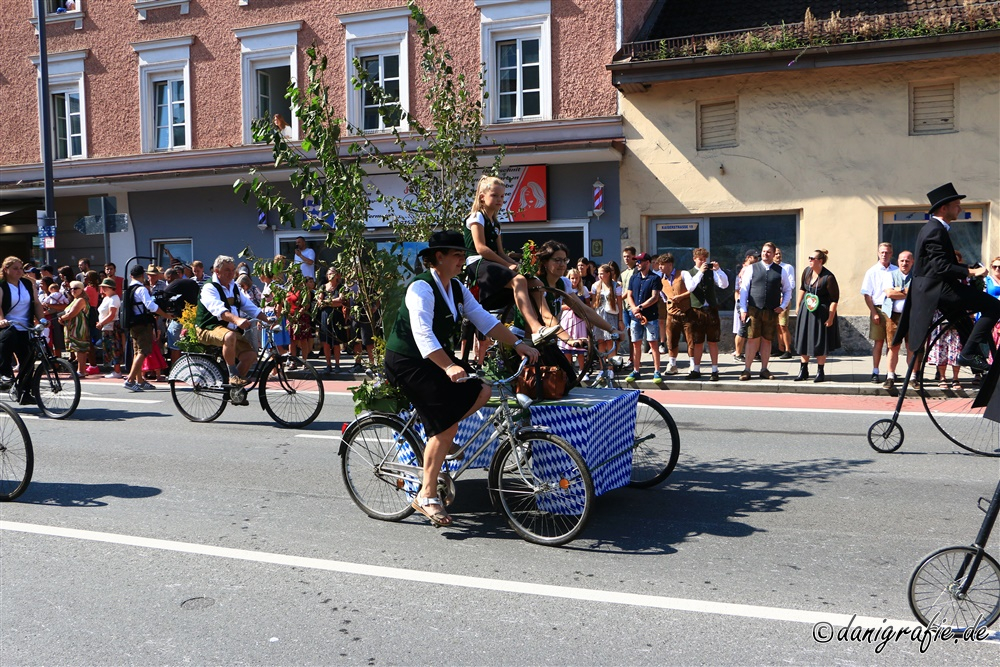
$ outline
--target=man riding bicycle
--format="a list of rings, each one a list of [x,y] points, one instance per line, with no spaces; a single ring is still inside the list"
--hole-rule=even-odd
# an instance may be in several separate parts
[[[215,280],[205,282],[200,293],[195,322],[198,341],[204,345],[222,348],[222,355],[230,374],[229,385],[241,386],[247,383],[246,377],[251,365],[256,359],[256,352],[242,333],[252,325],[250,319],[267,320],[267,316],[250,300],[241,298],[240,293],[234,282],[236,271],[234,259],[229,256],[219,255],[213,265]]]
[[[4,260],[0,269],[0,290],[2,290],[0,305],[0,384],[6,387],[13,383],[13,358],[16,356],[21,369],[29,369],[32,362],[30,340],[28,330],[35,320],[43,321],[43,311],[32,282],[23,277],[23,263],[18,257],[10,256]],[[19,377],[18,395],[22,404],[32,402],[29,392],[30,372],[21,372]]]

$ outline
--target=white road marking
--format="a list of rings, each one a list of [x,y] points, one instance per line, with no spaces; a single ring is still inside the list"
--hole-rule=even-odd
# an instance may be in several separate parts
[[[162,400],[142,399],[112,398],[99,395],[91,396],[81,395],[81,400],[86,400],[106,402],[128,403],[143,404],[155,404],[162,403]]]
[[[687,599],[661,596],[503,580],[381,566],[246,550],[126,535],[7,521],[0,521],[0,530],[131,546],[152,549],[310,569],[444,586],[633,606],[678,611],[686,611],[727,616],[814,624],[825,622],[837,627],[863,627],[882,628],[886,626],[918,628],[920,624],[914,621],[858,616],[844,614]]]
[[[296,434],[295,437],[300,438],[326,439],[331,439],[340,440],[342,436],[340,435],[332,435],[310,434]]]
[[[676,409],[697,409],[710,410],[779,412],[786,413],[791,412],[816,413],[818,409],[812,408],[733,406],[698,405],[664,403],[662,405],[669,410]],[[821,412],[826,413],[861,415],[880,415],[888,418],[892,417],[893,410],[856,410],[828,408],[823,408]],[[902,411],[899,416],[927,416],[926,411]]]

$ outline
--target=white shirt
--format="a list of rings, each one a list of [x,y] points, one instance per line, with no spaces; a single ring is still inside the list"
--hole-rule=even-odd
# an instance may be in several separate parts
[[[138,285],[138,288],[134,291],[133,300],[133,314],[138,315],[142,314],[137,304],[142,304],[148,312],[153,313],[159,310],[158,306],[143,283],[134,279],[130,279],[129,288],[133,285]]]
[[[425,358],[435,351],[444,348],[433,333],[433,324],[435,300],[434,288],[428,283],[422,280],[416,280],[410,284],[406,292],[405,301],[410,317],[411,329],[420,354]],[[462,289],[464,314],[481,333],[486,334],[500,322],[480,305],[463,284]],[[455,302],[453,290],[445,291],[436,270],[431,271],[436,287],[445,300],[456,322],[462,315],[458,310]]]
[[[781,269],[787,274],[791,287],[792,291],[794,292],[796,288],[796,277],[794,271],[794,266],[788,263],[782,262],[780,265]]]
[[[256,318],[261,310],[247,297],[239,296],[240,308],[235,305],[230,307],[221,299],[214,282],[203,285],[200,297],[200,301],[210,313],[231,329],[235,330],[238,328],[235,323],[221,321],[221,317],[224,312],[228,311],[236,315],[241,315],[248,318]],[[227,299],[234,297],[234,288],[237,294],[240,290],[233,281],[229,286],[223,286],[219,283]]]
[[[31,292],[18,280],[14,283],[7,282],[6,284],[11,296],[11,305],[9,311],[4,313],[4,317],[17,331],[27,331],[30,325],[32,298]]]
[[[301,251],[301,254],[313,262],[312,264],[306,264],[296,251],[294,258],[294,262],[299,265],[301,273],[305,277],[310,277],[315,278],[315,264],[316,254],[314,250],[307,247]]]
[[[688,292],[692,292],[701,282],[706,272],[695,270],[693,275],[687,271],[682,271],[681,276]],[[721,269],[717,271],[710,268],[707,273],[712,273],[716,287],[720,289],[727,289],[729,286],[728,276]],[[707,303],[702,307],[708,307]]]
[[[477,225],[481,226],[485,229],[485,225],[486,221],[483,212],[478,212],[474,214],[470,214],[466,221],[466,226],[471,230]],[[466,264],[467,266],[481,259],[481,255],[469,255],[466,260]],[[498,220],[494,222],[494,226],[498,231],[498,240],[500,237],[500,224]]]
[[[885,299],[885,289],[892,287],[892,272],[898,270],[898,266],[890,263],[889,267],[884,267],[880,262],[876,262],[866,273],[864,277],[861,290],[861,294],[870,296],[876,308],[880,307]]]
[[[112,309],[116,310],[120,308],[120,298],[115,294],[104,297],[98,307],[98,320],[102,320],[109,316]],[[102,331],[113,331],[114,324],[114,320],[107,322],[102,328]]]
[[[755,263],[742,268],[739,279],[740,289],[739,307],[741,312],[747,312],[747,304]],[[787,310],[789,303],[791,299],[792,291],[788,276],[784,271],[781,271],[781,301],[780,306],[783,310]],[[772,265],[762,261],[760,263],[769,268]]]

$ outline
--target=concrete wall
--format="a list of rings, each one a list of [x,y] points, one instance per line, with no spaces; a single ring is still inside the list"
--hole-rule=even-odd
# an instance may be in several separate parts
[[[622,106],[628,148],[621,172],[622,220],[632,239],[647,239],[649,217],[791,211],[799,213],[798,256],[789,259],[800,271],[810,250],[818,247],[830,249],[829,267],[838,277],[842,295],[839,313],[850,316],[867,312],[859,291],[864,271],[874,263],[878,243],[879,211],[887,207],[926,206],[926,191],[951,180],[971,204],[985,205],[982,258],[1000,255],[1000,227],[996,220],[1000,196],[1000,55],[873,66],[843,67],[676,82],[655,85],[647,92],[624,96]],[[908,136],[908,83],[941,78],[958,79],[958,133]],[[696,147],[696,103],[738,96],[738,147],[699,151]]]

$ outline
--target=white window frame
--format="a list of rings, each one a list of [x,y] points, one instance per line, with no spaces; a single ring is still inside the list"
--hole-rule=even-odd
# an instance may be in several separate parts
[[[133,43],[131,45],[139,57],[139,80],[141,151],[145,153],[157,153],[187,150],[192,147],[193,137],[192,115],[193,95],[190,78],[190,47],[194,40],[193,36]],[[185,144],[167,149],[157,149],[155,141],[155,98],[154,93],[155,83],[171,79],[183,81],[185,93]]]
[[[288,65],[290,81],[296,82],[298,77],[298,34],[303,24],[301,20],[233,30],[240,43],[241,64],[242,114],[243,144],[253,144],[252,123],[255,118],[258,104],[257,70]],[[294,113],[286,121],[291,129],[291,140],[298,140],[299,136],[298,120]]]
[[[90,50],[85,49],[78,51],[48,54],[49,100],[41,99],[41,89],[40,58],[36,55],[29,60],[35,65],[38,77],[39,129],[43,132],[49,132],[55,140],[55,117],[53,112],[52,119],[53,127],[43,128],[41,124],[41,105],[46,104],[54,112],[52,95],[72,91],[79,95],[81,112],[81,154],[65,158],[65,160],[82,159],[88,157],[87,110],[84,80],[84,62]]]
[[[85,157],[84,140],[85,135],[83,106],[81,87],[76,83],[63,86],[50,86],[49,95],[50,112],[53,125],[51,130],[53,137],[53,145],[54,149],[53,160],[70,160]],[[58,94],[67,96],[65,127],[66,136],[65,145],[66,157],[58,157],[59,144],[58,119],[55,99]],[[74,154],[72,148],[73,136],[71,119],[72,115],[69,110],[68,96],[76,95],[80,109],[79,113],[80,127],[80,154]]]
[[[545,120],[552,119],[551,7],[549,0],[475,0],[475,5],[481,11],[481,61],[486,64],[486,84],[485,91],[489,96],[484,105],[485,123],[493,124]],[[497,52],[497,42],[525,38],[537,38],[539,42],[539,61],[540,113],[535,116],[518,116],[511,118],[499,118],[499,90]]]
[[[180,14],[184,15],[189,14],[189,10],[190,0],[136,0],[132,3],[134,8],[137,12],[139,21],[146,21],[148,10],[176,6],[180,6]]]
[[[164,245],[183,243],[187,243],[191,251],[191,257],[194,258],[194,245],[192,237],[166,237],[162,238],[154,238],[150,240],[151,254],[155,262],[159,263],[159,257],[160,251]],[[169,267],[168,263],[161,266]]]
[[[399,101],[402,112],[400,122],[396,129],[408,132],[409,126],[404,116],[410,109],[409,19],[410,15],[408,7],[398,7],[390,9],[359,12],[338,15],[338,19],[345,26],[346,36],[346,91],[348,122],[360,129],[363,124],[363,91],[355,89],[350,81],[355,72],[353,62],[355,58],[390,55],[399,55]],[[380,119],[380,129],[365,131],[371,135],[390,131],[392,127],[385,127]]]
[[[46,25],[71,22],[74,23],[74,29],[79,30],[83,29],[83,20],[84,18],[83,5],[84,0],[76,0],[77,7],[75,10],[62,13],[47,12],[45,18]],[[31,0],[32,14],[32,18],[28,20],[33,25],[36,36],[38,33],[38,19],[36,11],[36,2]]]

